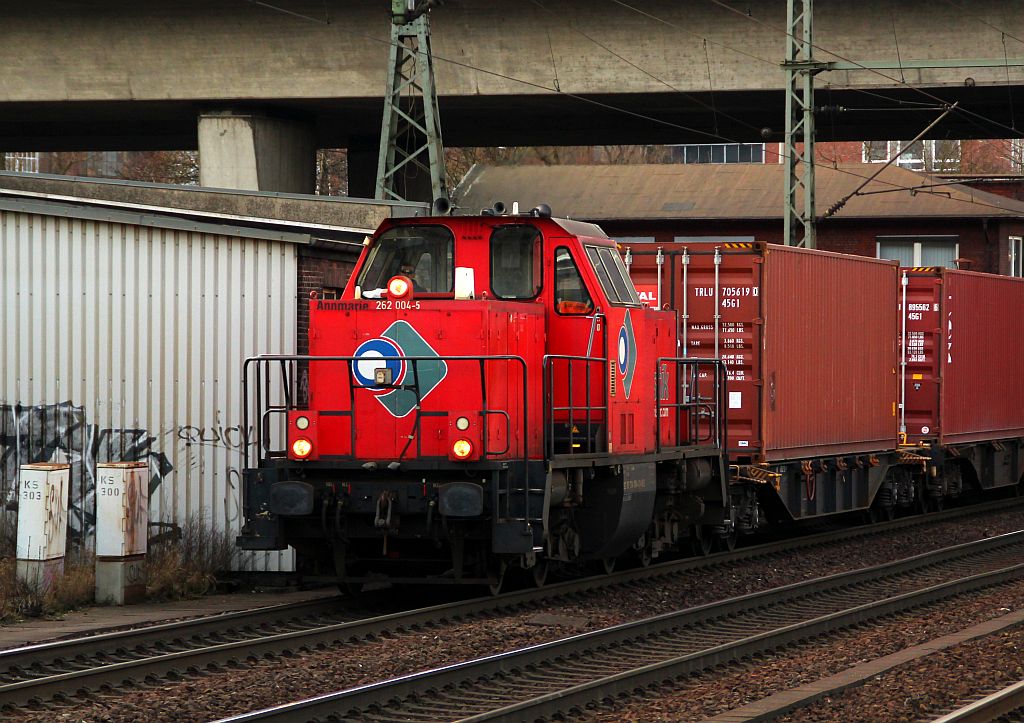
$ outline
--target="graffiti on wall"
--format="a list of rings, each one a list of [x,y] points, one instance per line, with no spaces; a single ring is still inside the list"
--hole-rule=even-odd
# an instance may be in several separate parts
[[[138,461],[148,463],[151,475],[149,489],[151,495],[175,469],[166,455],[155,446],[156,437],[144,429],[104,428],[89,421],[85,407],[63,402],[56,404],[31,406],[0,404],[0,494],[8,509],[16,507],[18,472],[20,465],[43,462],[66,463],[70,465],[70,498],[68,508],[68,524],[73,537],[84,540],[93,534],[95,526],[96,463],[103,462]]]
[[[247,445],[254,444],[250,428],[222,423],[218,413],[209,425],[177,425],[165,430],[102,427],[92,421],[85,407],[64,402],[56,404],[27,406],[0,403],[0,507],[10,511],[16,510],[18,497],[17,485],[20,465],[43,462],[66,463],[70,465],[68,520],[69,535],[90,545],[95,529],[95,499],[97,487],[97,462],[147,462],[150,471],[149,498],[175,471],[180,475],[188,473],[212,474],[211,460],[216,459],[217,473],[214,477],[223,481],[218,493],[223,495],[225,520],[228,525],[238,523],[241,513],[240,489]],[[211,450],[219,452],[215,458],[208,455]],[[172,463],[164,449],[177,461]]]

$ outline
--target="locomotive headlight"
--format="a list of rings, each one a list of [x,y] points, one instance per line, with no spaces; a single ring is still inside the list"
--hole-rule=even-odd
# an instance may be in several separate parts
[[[399,299],[408,296],[412,288],[411,280],[404,276],[396,276],[391,279],[388,284],[388,296],[393,299]]]
[[[300,430],[304,430],[308,429],[310,425],[310,421],[308,417],[300,416],[295,419],[295,426]]]
[[[456,428],[460,431],[464,431],[468,429],[470,425],[470,420],[466,417],[457,417],[455,424]]]
[[[312,453],[312,444],[310,440],[303,437],[299,437],[292,442],[292,452],[296,458],[304,459]]]
[[[473,447],[471,441],[464,439],[457,439],[452,445],[452,455],[458,459],[465,459],[471,456],[473,452]]]

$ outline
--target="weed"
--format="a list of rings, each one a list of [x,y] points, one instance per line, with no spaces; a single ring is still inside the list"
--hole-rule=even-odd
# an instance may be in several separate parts
[[[70,610],[90,604],[94,601],[95,575],[95,557],[90,553],[75,552],[66,557],[62,575],[57,576],[49,586],[41,586],[17,577],[17,564],[13,555],[0,558],[0,621],[7,622],[25,617],[58,616]]]
[[[200,596],[215,589],[218,574],[230,570],[236,552],[233,535],[229,532],[217,529],[200,513],[195,513],[182,525],[180,538],[159,543],[150,547],[146,560],[147,582],[147,595],[152,599],[162,600]]]

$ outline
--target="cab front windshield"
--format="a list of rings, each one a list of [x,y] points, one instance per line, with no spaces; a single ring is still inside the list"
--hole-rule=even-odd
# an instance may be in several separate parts
[[[454,264],[454,239],[452,233],[444,226],[401,226],[387,230],[375,241],[358,280],[362,295],[367,298],[377,298],[386,293],[387,281],[396,276],[406,276],[412,280],[414,292],[439,293],[450,293],[453,288]]]

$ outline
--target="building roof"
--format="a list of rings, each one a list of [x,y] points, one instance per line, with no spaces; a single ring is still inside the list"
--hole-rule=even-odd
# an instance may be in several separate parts
[[[156,217],[175,217],[197,222],[306,235],[315,238],[338,240],[358,238],[375,230],[384,218],[410,216],[427,211],[429,204],[296,194],[261,192],[56,175],[0,172],[0,198],[69,203],[77,207],[143,214],[151,220]]]
[[[782,219],[784,164],[647,164],[637,165],[514,166],[474,166],[455,190],[456,204],[466,213],[489,207],[498,200],[527,209],[544,202],[551,206],[555,215],[586,220],[729,219]],[[1019,201],[890,165],[839,210],[834,218],[923,217],[1024,217],[1024,203]],[[877,164],[847,164],[836,167],[819,165],[816,170],[817,212],[820,217],[830,206],[854,191],[881,167]]]

